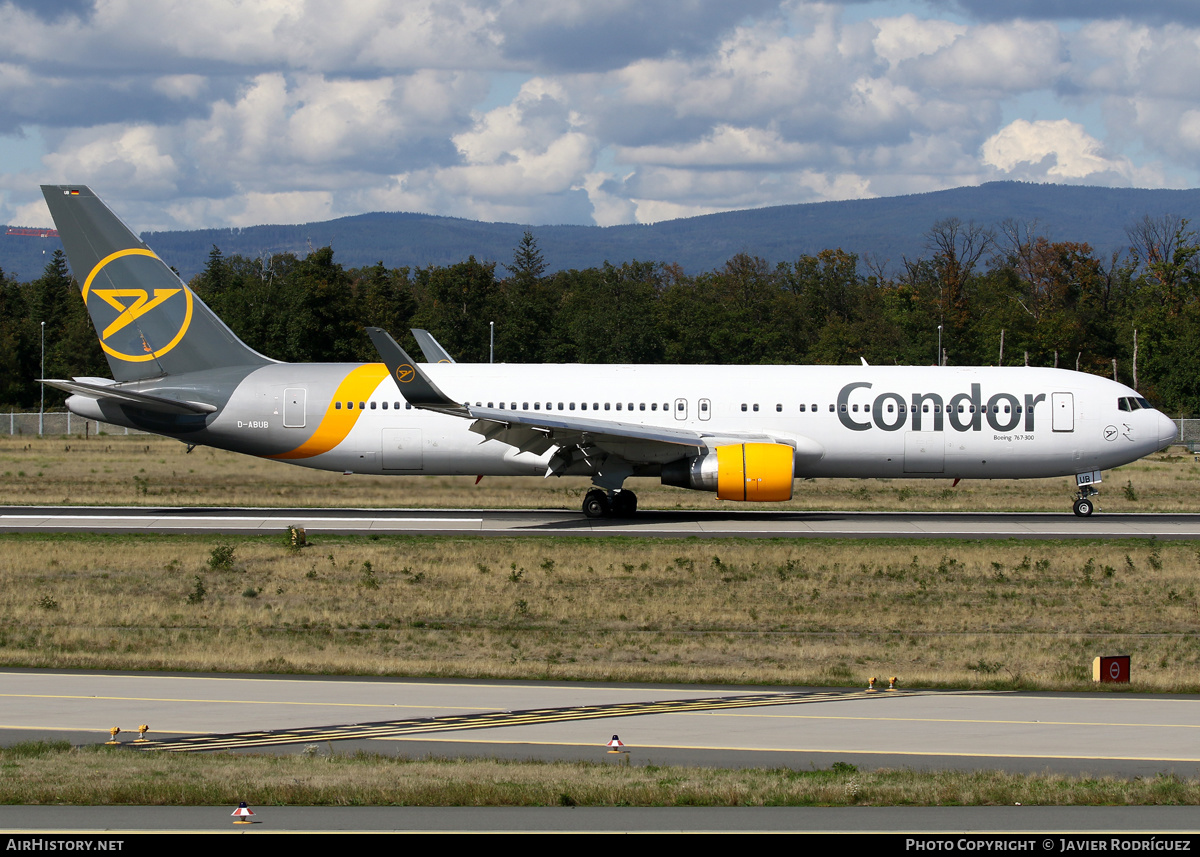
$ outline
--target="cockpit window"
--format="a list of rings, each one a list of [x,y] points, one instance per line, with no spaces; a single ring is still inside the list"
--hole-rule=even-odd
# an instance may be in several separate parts
[[[1149,402],[1143,398],[1137,397],[1124,397],[1118,400],[1118,409],[1121,411],[1127,411],[1131,412],[1141,409],[1151,409]]]

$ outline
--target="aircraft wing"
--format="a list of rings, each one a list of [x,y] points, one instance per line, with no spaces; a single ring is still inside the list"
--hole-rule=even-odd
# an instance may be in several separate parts
[[[179,400],[123,389],[115,385],[90,383],[80,380],[39,379],[40,382],[70,393],[98,400],[105,400],[150,411],[172,414],[195,415],[202,415],[215,412],[217,408],[211,404]]]
[[[822,455],[824,451],[806,438],[778,438],[756,433],[706,432],[688,428],[665,427],[606,420],[555,412],[488,408],[457,402],[445,395],[386,332],[377,328],[367,328],[368,333],[405,398],[415,407],[473,419],[470,429],[488,440],[498,440],[522,451],[540,455],[556,447],[559,451],[551,459],[547,475],[558,472],[580,459],[595,460],[601,446],[636,444],[667,445],[678,449],[678,458],[688,454],[688,450],[705,450],[726,443],[787,443],[802,453]],[[801,449],[807,445],[815,446],[815,450]]]
[[[432,335],[424,329],[411,329],[411,332],[416,340],[427,362],[446,363],[452,364],[456,362]]]

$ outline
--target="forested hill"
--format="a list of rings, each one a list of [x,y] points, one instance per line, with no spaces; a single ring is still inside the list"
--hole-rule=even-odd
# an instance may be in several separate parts
[[[647,225],[531,227],[550,272],[637,260],[679,264],[688,274],[714,270],[740,252],[778,263],[833,247],[897,267],[904,256],[910,260],[930,255],[925,235],[936,221],[951,218],[993,227],[1010,218],[1024,223],[1037,222],[1037,230],[1053,241],[1088,242],[1100,258],[1128,248],[1127,228],[1147,216],[1176,215],[1200,224],[1200,190],[1145,190],[997,182],[979,186],[889,198],[792,205],[714,214]],[[254,257],[284,252],[305,256],[309,248],[333,246],[338,263],[350,268],[382,262],[389,268],[451,265],[472,256],[479,260],[508,262],[528,225],[482,222],[409,213],[370,213],[318,223],[144,233],[142,238],[187,279],[202,271],[214,244],[226,255]],[[58,240],[0,234],[0,269],[22,281],[39,277]]]

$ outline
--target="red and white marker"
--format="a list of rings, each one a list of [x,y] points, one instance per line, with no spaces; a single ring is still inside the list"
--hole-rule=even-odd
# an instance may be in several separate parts
[[[235,824],[247,824],[254,823],[247,819],[255,815],[243,800],[231,815],[236,818]]]
[[[606,746],[609,747],[609,752],[621,752],[621,748],[625,746],[618,736],[614,734]]]

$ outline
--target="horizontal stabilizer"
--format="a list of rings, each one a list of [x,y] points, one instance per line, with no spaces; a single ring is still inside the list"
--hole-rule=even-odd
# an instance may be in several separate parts
[[[106,400],[155,412],[171,414],[202,415],[215,412],[217,408],[210,404],[177,400],[124,389],[114,385],[102,385],[75,380],[39,379],[41,382],[66,392],[98,400]]]

